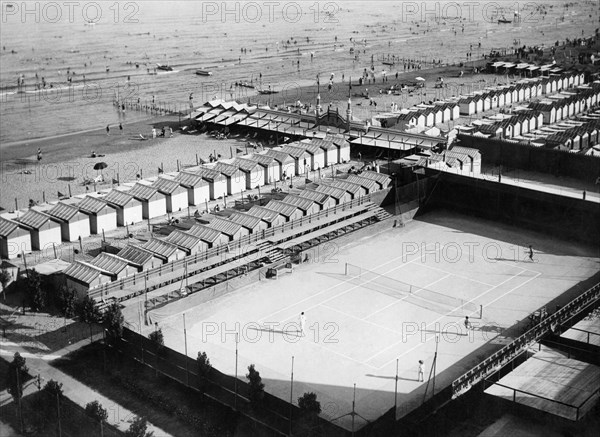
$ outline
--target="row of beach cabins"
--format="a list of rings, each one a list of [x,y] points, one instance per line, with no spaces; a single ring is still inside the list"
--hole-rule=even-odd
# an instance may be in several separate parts
[[[19,211],[4,214],[0,219],[0,254],[2,258],[15,258],[24,253],[51,248],[63,241],[75,242],[92,234],[101,234],[121,227],[164,216],[169,213],[181,211],[191,206],[208,208],[208,201],[239,194],[245,191],[277,182],[315,170],[319,171],[333,164],[348,162],[350,158],[350,146],[345,140],[331,138],[305,140],[251,154],[187,168],[180,172],[166,174],[153,178],[125,184],[109,190],[63,200],[55,204],[34,206],[23,213]]]
[[[471,134],[488,138],[495,138],[519,141],[538,146],[556,147],[577,152],[597,144],[596,117],[593,111],[586,115],[582,113],[594,110],[600,103],[600,83],[593,83],[559,93],[539,101],[530,103],[527,107],[516,108],[512,114],[496,114],[481,120],[474,121],[471,125],[459,128],[461,133]]]
[[[532,79],[525,79],[516,84],[496,87],[469,95],[456,98],[449,98],[444,101],[434,102],[428,105],[424,104],[418,105],[412,108],[401,110],[399,114],[386,114],[378,117],[383,127],[393,127],[397,129],[408,131],[416,127],[424,128],[433,127],[438,124],[457,120],[462,116],[471,116],[495,109],[499,109],[540,97],[583,85],[585,79],[583,74],[573,72]]]
[[[79,296],[84,296],[91,290],[112,282],[119,281],[128,276],[137,275],[147,281],[159,276],[162,270],[161,266],[205,253],[207,258],[215,254],[214,248],[236,248],[236,242],[251,235],[256,235],[260,238],[261,233],[270,228],[279,228],[290,222],[299,221],[310,216],[360,198],[388,187],[391,179],[386,175],[375,172],[366,171],[358,175],[350,175],[347,179],[322,181],[315,183],[295,194],[289,194],[281,200],[270,200],[265,206],[253,205],[247,210],[226,209],[217,213],[200,217],[188,230],[176,229],[164,238],[154,238],[139,244],[129,244],[115,254],[103,252],[89,262],[75,261],[64,271],[67,287],[77,291]]]

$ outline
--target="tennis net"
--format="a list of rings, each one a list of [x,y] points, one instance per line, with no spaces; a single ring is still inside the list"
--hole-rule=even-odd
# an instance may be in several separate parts
[[[404,282],[363,268],[346,262],[345,270],[345,274],[350,282],[368,289],[379,292],[398,299],[404,300],[414,305],[429,309],[441,314],[458,314],[467,316],[471,316],[475,315],[482,319],[482,305],[478,305],[471,301],[465,300],[413,285]]]

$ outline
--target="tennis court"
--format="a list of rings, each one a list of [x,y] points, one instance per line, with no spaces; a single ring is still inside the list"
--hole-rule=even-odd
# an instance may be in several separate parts
[[[519,322],[523,324],[529,315],[575,284],[596,272],[598,259],[591,250],[573,243],[553,240],[538,234],[522,232],[515,228],[446,213],[434,213],[400,228],[392,228],[370,236],[364,231],[350,236],[344,245],[325,245],[313,254],[313,262],[296,267],[292,274],[283,274],[276,280],[266,280],[186,311],[188,354],[195,357],[198,351],[206,351],[213,365],[223,372],[235,375],[236,331],[238,356],[237,375],[244,380],[248,364],[254,364],[260,372],[267,391],[286,400],[290,399],[292,360],[294,377],[293,401],[306,392],[315,392],[325,415],[347,429],[352,427],[351,416],[354,384],[356,384],[355,429],[377,418],[394,406],[395,378],[398,373],[397,402],[399,418],[422,403],[437,346],[436,379],[435,388],[437,392],[481,359],[510,340],[505,330]],[[161,324],[167,346],[184,351],[182,315],[174,315]],[[299,316],[302,311],[306,314],[305,334],[299,334]],[[418,360],[424,360],[424,382],[418,382]],[[473,329],[465,329],[465,316],[469,316]],[[529,259],[529,244],[534,248],[533,260]]]

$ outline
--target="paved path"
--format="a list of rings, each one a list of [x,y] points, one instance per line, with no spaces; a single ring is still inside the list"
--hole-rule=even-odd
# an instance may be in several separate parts
[[[108,412],[109,416],[107,421],[122,431],[126,431],[130,427],[130,422],[136,415],[123,406],[106,397],[49,364],[49,362],[80,348],[89,343],[89,339],[78,342],[50,354],[34,354],[19,345],[7,339],[2,339],[0,351],[0,356],[10,362],[15,352],[19,352],[26,360],[26,364],[29,369],[29,373],[33,376],[41,375],[42,381],[42,386],[51,379],[63,384],[63,393],[71,400],[84,408],[87,403],[98,400]],[[148,431],[153,431],[155,437],[168,437],[170,434],[148,422]],[[33,380],[30,380],[24,389],[24,395],[31,394],[38,389]],[[12,397],[5,391],[0,392],[0,406],[12,402]],[[97,334],[93,340],[101,339],[101,334]]]

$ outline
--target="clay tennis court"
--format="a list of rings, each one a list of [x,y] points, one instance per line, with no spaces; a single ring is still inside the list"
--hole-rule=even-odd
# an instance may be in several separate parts
[[[293,400],[310,391],[316,393],[325,416],[346,429],[352,429],[353,388],[356,383],[355,430],[394,407],[396,366],[398,362],[397,415],[401,417],[422,403],[437,346],[435,391],[439,391],[487,355],[512,339],[518,322],[524,329],[529,315],[577,283],[596,273],[598,260],[592,249],[507,226],[437,211],[398,228],[390,228],[369,236],[366,231],[351,235],[343,247],[329,242],[314,252],[312,260],[273,280],[264,280],[186,311],[188,355],[195,357],[198,351],[206,351],[214,367],[227,374],[235,375],[236,331],[238,340],[238,377],[245,379],[248,364],[256,364],[268,392],[289,401],[292,360],[294,356]],[[176,314],[161,323],[167,346],[184,352],[182,314]],[[417,382],[418,360],[424,360],[424,382]],[[299,314],[306,313],[306,333],[299,334]],[[463,324],[467,314],[474,328],[468,331]],[[534,246],[534,260],[529,259],[528,245]],[[430,380],[428,390],[429,397],[433,388]]]

